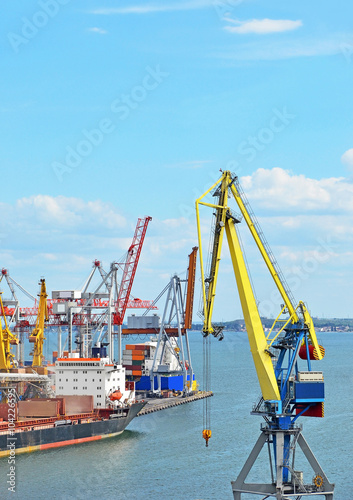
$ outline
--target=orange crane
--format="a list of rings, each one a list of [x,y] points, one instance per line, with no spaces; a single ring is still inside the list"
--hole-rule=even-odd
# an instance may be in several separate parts
[[[193,247],[191,254],[189,256],[189,262],[187,282],[187,288],[186,299],[185,312],[184,327],[186,330],[192,328],[193,300],[194,301],[195,278],[196,274],[196,264],[198,247]]]

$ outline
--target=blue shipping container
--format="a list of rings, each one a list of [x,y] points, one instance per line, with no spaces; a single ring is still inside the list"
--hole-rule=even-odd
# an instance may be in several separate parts
[[[298,400],[310,401],[317,400],[324,400],[324,382],[295,382],[295,399]]]
[[[177,376],[165,377],[161,377],[161,390],[170,390],[183,391],[183,378],[182,374]],[[151,390],[150,376],[141,376],[140,380],[136,382],[136,390],[145,390],[147,391]],[[155,375],[154,382],[154,388],[157,389],[158,385],[157,378]],[[195,378],[193,375],[193,379]],[[189,375],[188,378],[189,381]]]

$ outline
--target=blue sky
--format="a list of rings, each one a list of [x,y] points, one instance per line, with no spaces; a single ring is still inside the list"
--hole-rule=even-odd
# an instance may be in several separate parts
[[[297,299],[306,301],[313,315],[352,316],[353,210],[353,97],[353,33],[351,25],[353,7],[347,2],[304,2],[217,0],[185,0],[168,2],[49,0],[20,2],[15,0],[4,7],[0,20],[1,72],[0,86],[1,180],[0,265],[32,293],[36,293],[38,278],[45,275],[49,289],[81,287],[96,257],[102,260],[106,268],[128,248],[138,216],[152,215],[133,292],[138,297],[153,300],[173,273],[185,271],[188,254],[196,243],[194,200],[218,177],[219,169],[231,169],[239,176],[278,260],[291,281]],[[225,249],[214,319],[228,320],[242,316],[227,254]],[[277,300],[259,257],[244,231],[248,260],[260,305],[264,314],[277,314]],[[210,213],[205,212],[205,238],[209,228]]]

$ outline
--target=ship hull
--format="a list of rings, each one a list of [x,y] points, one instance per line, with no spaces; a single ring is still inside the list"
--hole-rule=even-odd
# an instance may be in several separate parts
[[[146,403],[145,402],[132,404],[127,414],[117,418],[97,420],[89,422],[48,427],[39,429],[33,429],[25,431],[15,431],[14,436],[9,433],[0,435],[0,457],[5,456],[10,456],[10,453],[15,454],[35,451],[83,443],[93,441],[97,441],[101,439],[116,436],[122,433],[131,421],[143,407]]]

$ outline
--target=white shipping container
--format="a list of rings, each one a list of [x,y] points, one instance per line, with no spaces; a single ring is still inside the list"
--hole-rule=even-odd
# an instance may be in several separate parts
[[[57,315],[66,314],[67,312],[67,303],[53,303],[53,314]]]
[[[148,316],[142,316],[130,315],[132,316],[128,316],[128,318],[127,325],[128,329],[137,329],[154,328],[159,329],[160,327],[160,318],[158,315]]]
[[[311,372],[298,372],[298,381],[301,382],[307,382],[311,381],[320,382],[324,381],[323,372],[313,371]]]
[[[81,291],[79,290],[58,290],[56,291],[52,291],[52,299],[80,299],[81,297]]]

